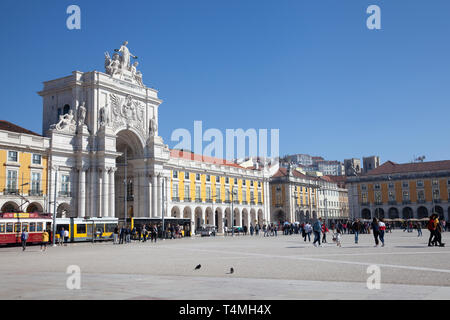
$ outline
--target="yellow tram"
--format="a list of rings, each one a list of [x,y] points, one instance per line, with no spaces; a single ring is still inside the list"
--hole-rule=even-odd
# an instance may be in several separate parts
[[[102,218],[91,218],[87,219],[79,218],[56,218],[56,239],[60,239],[60,232],[63,228],[69,231],[69,242],[95,241],[100,240],[112,240],[114,230],[118,225],[118,218],[104,217]]]

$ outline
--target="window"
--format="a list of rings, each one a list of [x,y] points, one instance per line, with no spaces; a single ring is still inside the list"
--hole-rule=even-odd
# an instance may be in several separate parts
[[[230,193],[228,189],[226,189],[225,192],[225,200],[228,201],[230,200]]]
[[[418,190],[417,196],[419,201],[424,201],[425,199],[425,194],[424,190]]]
[[[262,182],[258,181],[258,187],[261,187],[261,183]]]
[[[105,224],[105,232],[110,233],[114,232],[114,230],[117,225],[113,223],[107,223],[109,224]]]
[[[406,189],[407,188],[409,188],[409,182],[405,181],[402,183],[402,187]]]
[[[8,151],[8,161],[11,162],[17,162],[18,160],[18,153],[15,151]]]
[[[185,180],[189,180],[190,177],[189,172],[185,172]]]
[[[64,195],[69,195],[69,175],[62,175],[61,178],[61,194]],[[131,194],[132,192],[132,184],[133,183],[129,183],[128,186],[128,194],[130,190],[130,184],[131,184]]]
[[[374,190],[380,190],[380,185],[381,184],[378,183],[374,184]]]
[[[253,187],[254,185],[254,181],[251,181],[251,182],[250,186]]]
[[[210,175],[207,175],[206,177],[206,181],[209,182],[210,182]]]
[[[132,201],[134,198],[133,187],[133,183],[131,180],[129,183],[128,181],[127,188],[127,201]],[[67,191],[65,191],[68,196],[69,193],[68,188]]]
[[[439,189],[434,189],[433,192],[433,199],[439,199],[440,195]]]
[[[199,181],[200,181],[200,174],[196,174],[196,180]]]
[[[208,187],[206,189],[206,199],[211,200],[211,189],[212,188]]]
[[[201,191],[200,186],[196,186],[196,198],[199,199],[201,198]]]
[[[229,179],[227,176],[225,179],[225,183],[228,184],[229,184]]]
[[[391,191],[388,192],[389,201],[395,201],[395,193]]]
[[[0,223],[0,233],[5,233],[5,224],[4,223]]]
[[[220,202],[221,200],[220,186],[218,184],[216,187],[216,202]]]
[[[258,192],[258,199],[256,199],[260,201],[258,202],[262,202],[262,196],[261,192]]]
[[[367,185],[363,184],[361,186],[361,190],[367,190]]]
[[[8,233],[12,233],[13,231],[13,223],[7,223],[6,226],[6,232]]]
[[[246,186],[246,180],[243,180],[242,185],[245,186]]]
[[[38,222],[36,227],[36,231],[38,232],[42,232],[43,230],[43,224],[42,222]],[[49,231],[48,229],[47,231]]]
[[[367,203],[368,202],[367,198],[368,200],[367,193],[363,193],[361,194],[362,198],[362,203]]]
[[[178,178],[178,171],[173,171],[173,178],[176,179]]]
[[[7,192],[10,193],[16,192],[18,191],[17,182],[17,178],[18,172],[15,170],[8,170],[7,175]]]
[[[394,183],[390,182],[388,185],[389,190],[390,189],[394,189]]]
[[[32,159],[32,164],[39,165],[41,165],[42,161],[42,156],[38,154],[33,154]]]
[[[77,234],[85,234],[86,232],[86,224],[77,224]]]
[[[418,180],[417,183],[417,187],[419,188],[423,188],[424,186],[424,181],[422,180]]]
[[[250,200],[251,202],[255,200],[254,198],[254,194],[252,190],[250,193]]]
[[[190,197],[190,189],[189,185],[185,185],[184,188],[184,197],[185,199],[189,199]]]
[[[243,190],[242,193],[242,198],[243,202],[246,202],[247,200],[247,195],[246,190]]]
[[[381,192],[375,192],[375,203],[379,204],[383,203],[382,202]]]
[[[40,195],[41,187],[40,189],[41,181],[41,174],[36,172],[33,172],[32,175],[32,181],[30,194],[33,195]]]
[[[14,232],[19,233],[17,232],[21,232],[21,224],[19,223],[15,223],[14,226]]]
[[[403,201],[408,201],[410,200],[409,196],[409,192],[407,191],[403,191]]]
[[[433,187],[438,187],[439,185],[439,181],[437,180],[432,180],[432,183]]]
[[[35,222],[31,222],[29,228],[29,232],[35,232],[36,230],[36,224]]]
[[[178,198],[178,189],[179,191],[178,186],[178,184],[174,184],[173,186],[172,195],[173,198]]]

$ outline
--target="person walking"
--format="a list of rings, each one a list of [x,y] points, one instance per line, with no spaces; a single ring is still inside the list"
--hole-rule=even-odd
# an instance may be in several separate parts
[[[64,228],[61,228],[59,234],[59,245],[62,246],[63,246],[64,240],[65,231]]]
[[[382,243],[382,247],[384,247],[385,243],[384,242],[384,238],[386,227],[386,226],[383,220],[385,219],[381,218],[380,217],[379,224],[379,238]]]
[[[253,236],[254,232],[254,228],[252,224],[250,224],[250,235]]]
[[[318,243],[318,246],[321,246],[320,238],[321,234],[322,226],[322,218],[318,218],[314,223],[312,229],[313,227],[314,236],[315,236],[314,240],[313,245],[317,247],[316,243]]]
[[[352,227],[354,234],[355,240],[355,244],[359,244],[358,243],[359,234],[361,226],[359,219],[358,219],[354,221]]]
[[[29,237],[29,235],[26,229],[27,228],[23,228],[21,235],[21,238],[22,248],[24,252],[26,249],[26,244]]]
[[[119,229],[118,226],[115,226],[113,233],[113,244],[118,244]]]
[[[69,232],[70,231],[66,230],[64,232],[64,246],[68,246],[67,245],[69,238]]]
[[[374,217],[372,222],[371,225],[375,241],[375,247],[378,247],[379,245],[379,238],[378,240],[379,234],[379,223],[377,218],[375,217]]]
[[[47,247],[47,243],[49,242],[49,234],[45,229],[42,234],[42,240],[40,250],[42,251],[46,251]]]
[[[416,228],[418,233],[418,237],[421,237],[422,235],[422,230],[421,223],[419,222],[416,223]]]
[[[311,238],[312,228],[311,224],[308,221],[305,226],[305,235],[304,240],[306,243],[306,237],[307,237],[309,242],[311,242]]]
[[[329,233],[329,230],[324,222],[322,225],[322,232],[323,234],[322,239],[322,243],[327,243],[326,234],[328,231]]]

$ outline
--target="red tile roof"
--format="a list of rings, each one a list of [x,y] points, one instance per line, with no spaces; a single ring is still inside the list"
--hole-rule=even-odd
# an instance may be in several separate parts
[[[4,120],[0,120],[0,130],[3,130],[17,133],[28,134],[42,137],[42,136],[36,133],[19,126],[16,125],[10,122]]]
[[[186,151],[174,149],[170,149],[170,156],[174,158],[180,158],[188,160],[196,161],[214,164],[221,165],[230,166],[238,168],[245,169],[247,169],[233,162],[227,161],[228,160],[213,157],[198,155],[200,154],[195,154],[190,151]]]
[[[410,173],[415,172],[438,171],[443,171],[450,170],[450,160],[446,160],[442,161],[422,162],[412,163],[398,164],[391,161],[386,162],[377,168],[370,170],[368,173],[364,174],[368,176],[389,174]]]

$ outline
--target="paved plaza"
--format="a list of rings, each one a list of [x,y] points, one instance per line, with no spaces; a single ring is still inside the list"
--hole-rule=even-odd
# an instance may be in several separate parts
[[[424,237],[418,238],[416,232],[410,233],[396,230],[385,236],[387,246],[374,248],[373,235],[360,235],[359,244],[354,244],[353,235],[344,235],[342,248],[330,243],[317,248],[298,235],[271,237],[267,238],[246,236],[201,238],[197,237],[143,243],[134,242],[124,245],[114,245],[110,243],[86,243],[70,244],[66,247],[49,247],[46,252],[41,252],[39,246],[29,246],[24,253],[20,247],[0,247],[0,274],[2,281],[0,288],[0,299],[213,299],[217,300],[256,299],[450,299],[450,247],[427,247],[429,231],[424,230]],[[65,286],[68,276],[66,272],[68,265],[78,265],[81,270],[81,290],[70,290]],[[367,268],[371,265],[378,265],[381,271],[381,289],[367,289]],[[450,244],[450,233],[443,233],[443,242]],[[201,270],[193,271],[197,264],[202,264]],[[234,274],[229,274],[230,266],[235,269]]]

